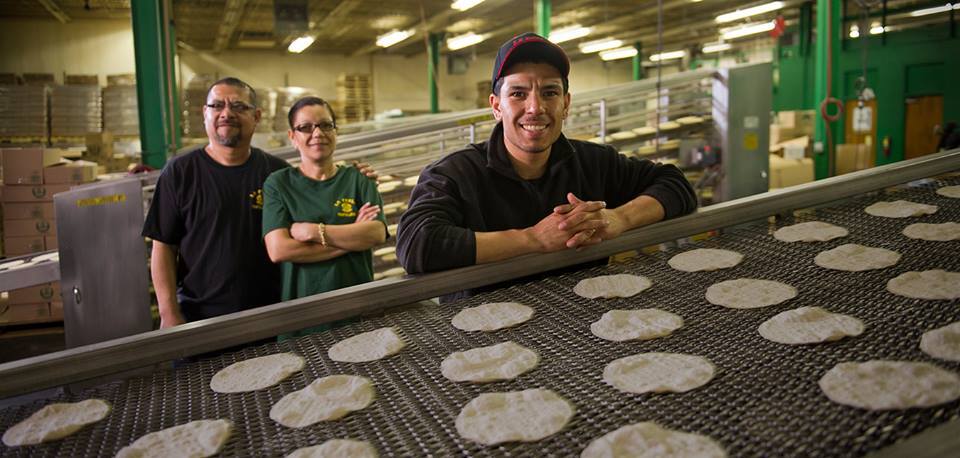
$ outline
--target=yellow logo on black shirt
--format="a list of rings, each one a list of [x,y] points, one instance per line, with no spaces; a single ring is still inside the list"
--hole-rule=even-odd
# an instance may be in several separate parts
[[[252,209],[261,210],[263,209],[263,192],[261,187],[247,196],[252,200],[251,207]]]
[[[337,200],[334,204],[334,206],[339,208],[337,215],[339,217],[356,217],[355,199],[351,198],[342,198]]]

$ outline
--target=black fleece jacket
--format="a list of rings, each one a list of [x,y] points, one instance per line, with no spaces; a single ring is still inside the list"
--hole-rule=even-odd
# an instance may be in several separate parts
[[[562,135],[552,146],[546,172],[541,178],[530,180],[520,178],[511,165],[504,142],[502,124],[497,124],[489,140],[450,154],[424,168],[410,197],[408,208],[399,221],[397,244],[398,258],[408,273],[422,273],[472,265],[476,262],[476,233],[526,228],[534,225],[553,211],[554,206],[567,203],[566,194],[571,191],[582,200],[605,201],[609,208],[616,208],[641,195],[650,196],[661,202],[667,219],[693,212],[697,205],[694,190],[677,167],[623,156],[610,146],[568,139]],[[476,290],[465,291],[441,298],[443,302],[506,286],[499,284]]]

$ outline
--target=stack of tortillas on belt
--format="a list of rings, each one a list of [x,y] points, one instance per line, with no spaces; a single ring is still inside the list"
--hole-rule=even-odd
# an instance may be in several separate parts
[[[871,215],[875,216],[891,218],[905,218],[926,215],[935,213],[939,208],[935,205],[930,205],[901,200],[886,202],[877,202],[865,208],[865,212]]]
[[[33,445],[64,438],[76,432],[85,426],[102,420],[110,412],[111,408],[109,404],[99,399],[90,399],[79,402],[73,403],[56,403],[47,405],[5,431],[2,437],[3,444],[11,447],[16,446]]]
[[[311,425],[317,422],[335,420],[341,418],[351,412],[367,407],[375,397],[373,383],[365,377],[346,375],[335,375],[319,378],[301,390],[290,393],[279,400],[270,410],[270,418],[286,427],[299,428]]]
[[[575,411],[573,405],[553,391],[545,389],[530,389],[521,391],[480,394],[463,407],[455,422],[458,433],[464,438],[487,445],[493,445],[505,442],[530,442],[539,440],[559,432],[569,422]]]
[[[375,448],[367,442],[347,439],[330,439],[319,445],[301,448],[287,455],[286,458],[321,458],[325,457],[374,458],[379,457]]]
[[[332,346],[328,351],[328,355],[332,360],[342,362],[370,362],[396,354],[406,346],[405,341],[399,336],[394,328],[387,327],[359,334],[343,340]]]
[[[532,308],[522,304],[510,302],[503,303],[488,303],[473,307],[462,309],[452,320],[453,327],[465,331],[493,331],[517,325],[530,319],[535,312]]]
[[[539,361],[539,355],[533,351],[513,342],[504,342],[499,344],[453,353],[443,360],[441,364],[441,372],[444,377],[453,381],[486,382],[512,379],[536,367]]]
[[[260,390],[275,385],[304,367],[305,361],[302,357],[289,353],[276,354],[239,361],[221,370],[212,377],[210,384],[212,390],[221,393],[234,393]]]
[[[822,242],[849,235],[847,229],[827,223],[818,221],[812,221],[792,225],[781,228],[774,232],[773,236],[778,240],[791,243],[800,241],[805,242]]]
[[[641,276],[626,274],[616,274],[589,278],[581,281],[574,287],[573,291],[578,295],[583,297],[592,299],[596,298],[631,297],[649,288],[653,284],[648,278]]]
[[[233,423],[225,418],[216,420],[198,420],[146,434],[119,451],[116,458],[162,457],[171,456],[198,457],[209,457],[219,452],[229,437],[233,428]]]

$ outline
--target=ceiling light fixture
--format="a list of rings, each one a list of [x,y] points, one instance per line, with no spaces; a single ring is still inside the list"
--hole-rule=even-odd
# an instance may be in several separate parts
[[[728,43],[716,42],[714,43],[708,43],[703,46],[701,50],[704,53],[714,53],[718,52],[725,51],[732,49],[732,45]]]
[[[956,10],[960,10],[960,3],[953,4],[949,3],[942,6],[922,9],[910,12],[909,15],[912,17],[916,17],[935,14],[946,12],[950,11],[951,9]]]
[[[686,56],[686,51],[682,50],[677,51],[666,52],[658,54],[654,54],[649,57],[652,62],[670,60],[682,58]]]
[[[580,38],[589,35],[593,28],[585,27],[577,24],[570,26],[557,29],[551,32],[548,37],[549,40],[554,43],[560,43]]]
[[[635,47],[624,47],[622,48],[614,49],[600,52],[600,56],[602,60],[607,61],[621,59],[631,57],[636,55],[639,53]]]
[[[876,35],[886,32],[884,31],[890,32],[890,26],[885,26],[887,27],[882,26],[879,22],[872,23],[869,31],[871,35]]]
[[[579,48],[582,53],[592,53],[616,48],[621,47],[623,43],[621,40],[608,38],[607,39],[597,40],[579,44]]]
[[[310,46],[314,41],[316,37],[310,36],[302,36],[292,41],[288,47],[288,51],[292,53],[300,53]]]
[[[376,44],[381,47],[386,48],[398,43],[408,38],[414,34],[414,29],[408,30],[394,30],[379,36],[376,41]]]
[[[714,19],[718,23],[723,23],[730,22],[746,18],[752,16],[770,12],[782,9],[784,6],[784,2],[780,1],[775,1],[773,2],[739,10],[732,12],[719,15]]]
[[[754,23],[739,27],[721,29],[721,38],[725,40],[733,39],[770,31],[775,27],[775,21],[767,21],[769,22],[758,23]]]
[[[447,39],[447,48],[452,51],[468,47],[484,41],[487,37],[484,35],[479,35],[469,31],[468,33],[460,35]]]
[[[460,11],[465,11],[483,2],[485,0],[456,0],[451,4],[451,8]]]

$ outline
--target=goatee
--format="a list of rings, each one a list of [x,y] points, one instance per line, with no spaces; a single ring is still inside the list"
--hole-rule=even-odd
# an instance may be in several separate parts
[[[222,136],[217,133],[216,139],[218,143],[223,146],[232,147],[236,147],[239,143],[239,134],[227,136]]]

